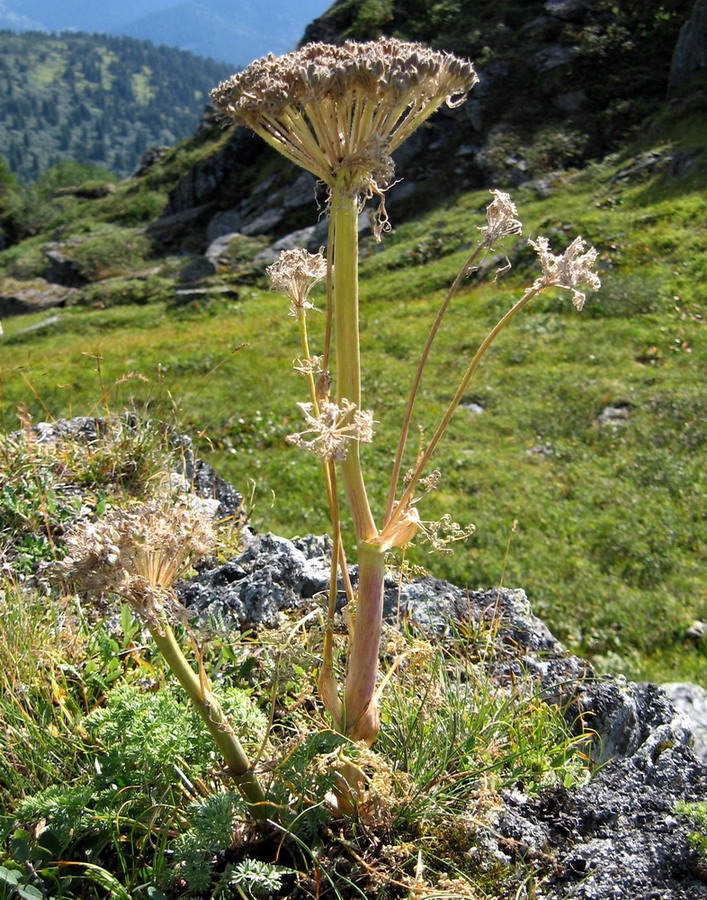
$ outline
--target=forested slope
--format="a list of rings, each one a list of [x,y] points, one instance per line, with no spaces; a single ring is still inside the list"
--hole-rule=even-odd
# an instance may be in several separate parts
[[[58,36],[35,32],[16,34],[4,30],[0,34],[0,148],[11,169],[22,182],[35,180],[44,169],[66,158],[103,166],[122,178],[133,171],[141,155],[152,145],[172,145],[195,130],[212,85],[231,72],[231,67],[181,51],[129,38],[66,32]]]

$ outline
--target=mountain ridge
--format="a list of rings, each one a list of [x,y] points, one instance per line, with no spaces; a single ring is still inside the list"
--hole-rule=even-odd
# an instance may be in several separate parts
[[[269,0],[265,3],[242,0],[235,9],[230,0],[134,0],[118,5],[98,5],[88,0],[73,0],[69,3],[56,4],[50,0],[6,0],[0,6],[0,27],[16,30],[38,30],[60,33],[67,30],[101,34],[124,35],[180,48],[201,56],[228,63],[234,67],[247,65],[252,59],[272,52],[279,54],[293,49],[308,23],[325,9],[327,0],[301,0],[296,4],[283,0]]]

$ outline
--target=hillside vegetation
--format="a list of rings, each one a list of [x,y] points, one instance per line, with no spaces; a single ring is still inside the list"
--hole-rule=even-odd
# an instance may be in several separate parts
[[[326,678],[344,683],[354,635],[365,634],[364,591],[327,621],[316,556],[326,541],[273,539],[324,533],[329,527],[320,461],[286,440],[304,427],[297,402],[309,399],[293,360],[321,352],[327,317],[311,311],[308,352],[303,352],[287,299],[271,291],[264,268],[286,244],[324,242],[326,192],[244,132],[209,115],[193,137],[151,156],[136,174],[119,182],[87,161],[63,159],[26,185],[0,164],[0,897],[73,900],[202,898],[523,900],[609,894],[591,879],[641,870],[636,896],[699,894],[704,863],[704,772],[687,748],[688,734],[659,689],[600,676],[610,672],[638,680],[707,682],[707,428],[705,320],[707,289],[707,80],[705,71],[650,107],[648,62],[664,97],[677,5],[610,8],[601,0],[464,3],[442,0],[427,9],[412,0],[341,0],[312,27],[321,37],[396,31],[484,50],[495,39],[504,59],[488,58],[478,100],[431,117],[395,158],[397,183],[386,196],[393,228],[376,243],[370,218],[359,216],[363,402],[374,418],[373,443],[360,446],[374,519],[380,521],[409,386],[430,324],[485,225],[491,187],[509,189],[523,225],[464,279],[433,346],[414,412],[403,472],[430,438],[475,350],[540,271],[528,239],[546,236],[557,255],[579,234],[596,247],[602,286],[578,313],[566,292],[547,287],[524,308],[486,354],[432,460],[441,481],[419,506],[422,528],[433,534],[444,516],[476,532],[447,556],[423,542],[389,556],[395,627],[385,627],[380,657],[380,737],[368,747],[328,705]],[[607,93],[572,47],[606,46]],[[545,55],[571,49],[551,78],[538,90]],[[575,657],[566,655],[531,617],[522,591],[534,610]],[[628,54],[629,22],[644,34],[645,51]],[[208,599],[204,621],[190,618],[188,595]],[[404,581],[426,571],[462,587]],[[565,116],[555,100],[577,90],[577,108]],[[195,452],[238,490],[217,486]],[[327,304],[321,287],[311,295],[316,311]],[[525,13],[548,10],[544,25]],[[514,42],[508,22],[521,16]]]
[[[0,146],[12,172],[23,182],[34,181],[47,168],[66,158],[103,167],[120,178],[133,172],[142,154],[153,145],[172,145],[195,130],[213,84],[230,74],[231,67],[178,50],[130,38],[66,32],[56,36],[32,31],[21,34],[0,31]]]
[[[650,115],[665,97],[673,50],[680,30],[693,6],[693,0],[653,0],[643,3],[616,3],[610,0],[445,0],[431,4],[424,0],[336,0],[326,13],[308,27],[304,40],[368,39],[386,34],[423,43],[474,60],[482,78],[467,110],[490,153],[498,157],[540,155],[545,166],[572,165],[616,148],[630,129]]]
[[[468,395],[435,462],[444,475],[442,489],[427,502],[430,521],[449,511],[457,521],[476,523],[477,535],[452,557],[412,557],[430,571],[474,588],[499,583],[524,586],[536,610],[569,646],[593,657],[600,667],[656,679],[707,678],[705,643],[694,623],[707,620],[704,547],[700,539],[705,513],[704,304],[707,258],[705,254],[704,126],[687,104],[651,121],[642,142],[588,169],[558,173],[539,191],[532,182],[515,192],[527,235],[547,234],[558,247],[579,232],[599,248],[604,287],[579,316],[559,296],[542,298],[504,335]],[[13,429],[20,403],[36,420],[128,406],[202,436],[218,470],[246,492],[253,483],[255,525],[287,535],[327,529],[317,467],[284,441],[295,426],[301,385],[289,369],[298,344],[282,299],[268,292],[262,267],[249,262],[267,241],[244,236],[192,304],[181,305],[174,288],[188,259],[158,253],[139,225],[156,214],[155,187],[168,188],[177,176],[184,149],[101,200],[85,200],[69,192],[45,201],[47,230],[1,254],[5,294],[46,272],[45,246],[60,228],[86,283],[56,320],[37,331],[25,329],[47,318],[41,312],[6,319],[2,355],[2,412],[5,429]],[[488,192],[473,191],[448,199],[431,212],[401,224],[378,246],[370,238],[361,264],[367,403],[381,424],[366,464],[373,468],[373,490],[382,490],[412,363],[433,313],[483,219]],[[522,285],[534,279],[532,255],[521,238],[510,252],[515,269],[498,284],[491,280],[493,268],[469,280],[434,354],[436,373],[425,385],[416,423],[430,429],[444,406],[454,374]],[[689,174],[674,174],[687,153]],[[209,152],[202,143],[191,154]]]

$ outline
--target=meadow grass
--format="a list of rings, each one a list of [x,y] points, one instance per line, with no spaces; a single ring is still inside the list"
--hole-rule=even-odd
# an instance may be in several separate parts
[[[560,244],[579,232],[598,247],[604,287],[578,316],[563,297],[550,291],[535,300],[488,354],[433,462],[443,473],[441,489],[424,502],[422,517],[435,520],[448,511],[456,521],[476,523],[476,535],[451,557],[411,555],[432,573],[473,588],[498,584],[508,536],[517,519],[505,573],[505,583],[526,588],[534,608],[569,648],[588,655],[602,668],[641,678],[707,680],[706,641],[686,636],[692,622],[707,619],[704,557],[700,539],[705,510],[703,297],[707,268],[704,240],[707,205],[698,177],[673,182],[661,176],[615,179],[627,160],[615,159],[584,171],[558,175],[546,199],[527,186],[515,194],[527,234],[545,233]],[[241,286],[238,300],[211,306],[207,313],[174,312],[163,304],[62,310],[58,324],[21,336],[16,331],[43,318],[37,314],[6,320],[0,367],[0,401],[4,429],[14,429],[17,404],[24,402],[35,419],[135,408],[202,438],[202,449],[219,472],[246,493],[255,488],[254,525],[289,536],[328,529],[317,464],[286,444],[284,436],[300,428],[295,401],[304,399],[304,384],[290,368],[299,346],[283,300],[258,286]],[[404,395],[429,322],[476,236],[489,194],[474,191],[397,227],[380,245],[365,242],[361,267],[362,351],[366,375],[364,402],[378,421],[374,445],[361,448],[373,498],[384,498]],[[533,276],[532,254],[519,239],[509,252],[515,267],[501,282],[492,282],[494,267],[467,280],[435,344],[412,424],[432,431],[477,342]],[[310,316],[314,353],[325,316]],[[625,418],[606,419],[609,407],[624,411]]]

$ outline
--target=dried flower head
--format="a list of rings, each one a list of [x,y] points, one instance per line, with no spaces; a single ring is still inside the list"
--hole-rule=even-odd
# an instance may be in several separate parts
[[[343,399],[340,406],[328,400],[321,401],[319,416],[313,416],[313,403],[298,403],[310,428],[302,432],[288,436],[286,440],[291,444],[315,453],[326,461],[346,459],[349,441],[372,442],[373,415],[371,411],[360,410],[350,401]],[[311,440],[304,440],[304,434],[314,434]]]
[[[303,249],[292,249],[281,252],[279,259],[267,269],[272,289],[282,293],[289,297],[291,304],[289,315],[296,317],[299,311],[315,308],[309,301],[309,295],[314,285],[324,279],[327,274],[327,263],[322,253],[312,254]]]
[[[212,520],[185,504],[166,505],[154,502],[132,509],[111,511],[103,518],[75,530],[67,539],[67,555],[61,565],[62,577],[83,593],[97,594],[112,593],[119,595],[148,620],[154,621],[171,603],[171,586],[188,568],[192,559],[204,556],[214,544],[215,534]]]
[[[521,234],[523,225],[518,218],[517,208],[511,199],[510,195],[499,190],[491,190],[494,198],[486,209],[487,225],[478,227],[483,236],[483,244],[488,248],[494,246],[496,242],[509,235]]]
[[[431,547],[430,552],[438,552],[444,554],[451,554],[450,544],[466,540],[475,532],[475,526],[471,524],[463,526],[453,521],[450,514],[445,514],[436,522],[420,522],[420,531],[423,540],[428,541]]]
[[[293,366],[294,370],[306,376],[311,375],[320,375],[323,371],[323,357],[318,355],[314,355],[306,358],[297,357],[293,362]]]
[[[331,188],[341,172],[345,176],[351,193],[357,196],[380,192],[392,179],[393,169],[390,154],[445,101],[450,106],[458,105],[478,80],[473,65],[450,54],[433,51],[421,45],[383,37],[377,41],[359,43],[348,41],[342,46],[314,43],[278,58],[271,56],[258,60],[217,87],[210,96],[216,107],[239,123],[248,126],[289,159],[309,171]]]
[[[542,276],[534,283],[533,287],[540,290],[550,286],[554,286],[571,291],[573,304],[578,311],[582,311],[586,296],[576,288],[581,285],[588,285],[594,290],[601,288],[601,282],[594,269],[598,255],[597,250],[590,246],[585,250],[586,244],[581,237],[576,237],[561,256],[552,255],[549,250],[549,240],[541,235],[536,241],[529,240],[529,244],[536,250],[542,269]]]

